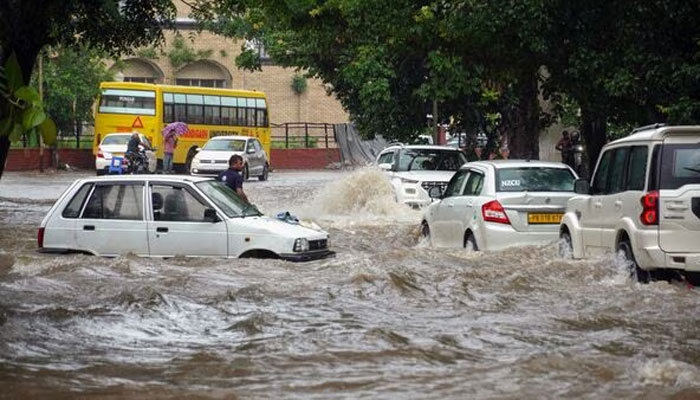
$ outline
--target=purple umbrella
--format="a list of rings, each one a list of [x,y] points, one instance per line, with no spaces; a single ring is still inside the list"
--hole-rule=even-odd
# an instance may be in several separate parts
[[[176,136],[180,136],[186,133],[189,129],[186,123],[182,122],[172,122],[165,126],[162,131],[164,138],[166,138],[172,135]]]

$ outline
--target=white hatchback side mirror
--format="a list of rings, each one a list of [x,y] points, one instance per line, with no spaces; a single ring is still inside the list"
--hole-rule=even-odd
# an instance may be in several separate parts
[[[382,169],[383,170],[390,171],[392,168],[392,164],[390,163],[380,163],[382,164],[378,164],[378,168]]]

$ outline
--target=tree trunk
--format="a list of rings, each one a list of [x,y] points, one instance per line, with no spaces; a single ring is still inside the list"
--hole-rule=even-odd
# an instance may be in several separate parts
[[[593,172],[602,148],[607,142],[607,132],[606,128],[607,122],[607,116],[602,113],[597,113],[591,110],[582,107],[581,113],[582,121],[582,127],[581,132],[586,146],[586,150],[588,157],[588,166],[589,176]]]
[[[9,152],[10,144],[8,136],[0,136],[0,180],[1,178],[3,173],[7,158],[8,152]]]
[[[510,113],[510,126],[505,127],[507,130],[506,135],[508,143],[508,148],[510,152],[509,158],[514,159],[520,159],[539,160],[539,133],[540,125],[539,121],[540,113],[537,85],[537,79],[534,75],[520,87],[518,104]]]

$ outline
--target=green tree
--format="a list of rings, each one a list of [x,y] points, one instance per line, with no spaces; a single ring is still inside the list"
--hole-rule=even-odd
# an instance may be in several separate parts
[[[5,0],[0,5],[0,65],[5,65],[10,56],[15,53],[21,81],[28,86],[38,55],[42,48],[62,44],[68,47],[75,47],[85,45],[115,56],[124,52],[129,52],[134,48],[149,45],[162,39],[162,25],[174,19],[176,9],[170,0]],[[0,178],[3,172],[10,141],[8,136],[12,130],[4,129],[0,132]],[[0,100],[0,121],[7,118],[12,108],[8,98],[3,96]]]
[[[69,48],[58,48],[51,51],[56,56],[49,59],[44,65],[43,81],[44,87],[44,108],[52,117],[59,131],[66,132],[72,132],[75,121],[92,121],[93,115],[92,106],[99,92],[99,82],[112,80],[113,76],[107,69],[102,54],[94,50],[87,48],[76,50]]]

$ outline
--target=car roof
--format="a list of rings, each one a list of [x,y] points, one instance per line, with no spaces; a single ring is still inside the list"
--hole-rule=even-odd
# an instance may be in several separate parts
[[[205,177],[185,175],[148,174],[140,174],[138,175],[109,175],[86,178],[80,179],[84,182],[119,182],[140,181],[147,180],[165,182],[195,183],[203,181],[212,180],[213,178],[209,177]]]
[[[660,141],[669,136],[676,135],[700,136],[700,126],[696,125],[678,126],[666,126],[659,124],[639,128],[633,131],[630,135],[607,144],[608,146],[630,142],[649,141]]]
[[[210,140],[235,140],[233,139],[240,140],[245,140],[253,138],[254,137],[248,136],[235,135],[232,135],[228,136],[216,136],[209,139]]]
[[[448,146],[434,145],[407,145],[395,144],[397,145],[392,145],[382,150],[382,152],[392,149],[414,149],[435,150],[461,151],[459,149],[452,147]]]
[[[487,167],[491,167],[495,169],[512,168],[532,167],[547,168],[559,168],[568,169],[568,166],[560,162],[556,162],[533,160],[487,160],[485,161],[480,161],[470,162],[463,165],[462,168],[467,168],[471,166]]]

